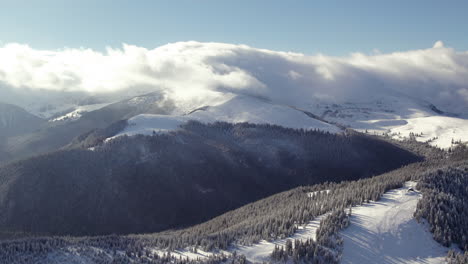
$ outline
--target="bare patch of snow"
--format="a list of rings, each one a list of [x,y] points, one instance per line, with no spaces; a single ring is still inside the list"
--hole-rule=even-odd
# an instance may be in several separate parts
[[[203,121],[223,121],[233,123],[239,123],[246,122],[258,124],[270,124],[299,129],[318,129],[335,133],[341,131],[338,127],[307,116],[305,113],[288,106],[279,104],[253,97],[245,96],[236,96],[230,100],[214,107],[210,107],[203,111],[197,111],[189,115],[193,119]]]
[[[408,119],[406,125],[395,127],[390,129],[390,132],[398,138],[402,138],[409,137],[410,132],[416,134],[415,139],[419,141],[430,141],[431,145],[446,149],[452,146],[452,141],[460,141],[463,143],[468,143],[468,120],[454,117],[440,116],[430,116],[428,117],[423,117]]]
[[[153,114],[142,114],[134,117],[128,120],[128,125],[123,131],[116,135],[117,136],[126,135],[130,136],[139,134],[146,135],[151,135],[154,133],[158,133],[172,131],[177,129],[182,124],[187,121],[187,118],[183,116],[157,115]]]
[[[151,253],[157,255],[161,257],[167,254],[168,254],[173,257],[180,259],[199,260],[203,260],[208,258],[214,256],[222,254],[226,255],[230,255],[230,252],[226,251],[221,251],[207,252],[197,248],[196,251],[193,247],[191,248],[187,248],[174,250],[169,252],[170,251],[161,250],[157,248],[147,248]]]
[[[258,263],[269,262],[270,256],[276,245],[285,246],[287,240],[289,239],[294,240],[298,239],[299,240],[316,239],[316,231],[320,225],[320,221],[325,218],[328,214],[324,214],[315,218],[304,226],[300,226],[297,231],[293,236],[283,239],[276,240],[271,242],[263,240],[256,244],[249,246],[242,246],[238,245],[233,247],[230,251],[232,252],[237,251],[238,254],[245,255],[247,259],[253,263]]]

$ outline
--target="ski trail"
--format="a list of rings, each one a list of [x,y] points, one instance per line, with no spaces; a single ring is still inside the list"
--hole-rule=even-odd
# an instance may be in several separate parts
[[[407,263],[421,263],[428,264],[445,263],[444,259],[447,253],[448,248],[442,246],[433,240],[432,235],[425,226],[417,222],[413,216],[418,200],[423,196],[418,192],[407,191],[410,188],[414,188],[416,182],[407,182],[403,188],[396,189],[386,192],[379,201],[374,202],[353,208],[351,219],[351,225],[341,232],[344,242],[344,247],[342,263],[357,263],[361,264],[370,263],[392,264]]]

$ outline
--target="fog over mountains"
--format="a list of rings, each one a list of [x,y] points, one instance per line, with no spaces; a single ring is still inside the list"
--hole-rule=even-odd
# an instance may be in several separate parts
[[[54,104],[79,103],[88,95],[109,96],[118,93],[118,97],[142,94],[146,92],[160,91],[173,100],[178,107],[185,110],[195,106],[217,102],[226,98],[226,94],[246,94],[264,97],[279,103],[301,106],[318,100],[337,103],[350,102],[370,102],[385,96],[407,97],[423,102],[430,102],[443,111],[466,114],[468,102],[468,52],[445,47],[439,40],[432,48],[384,54],[369,54],[355,53],[345,57],[333,57],[320,54],[311,56],[295,53],[281,52],[252,48],[247,46],[217,43],[179,42],[159,47],[151,50],[131,45],[125,45],[120,49],[109,48],[103,53],[87,49],[67,49],[52,51],[34,49],[26,45],[16,44],[7,44],[0,48],[0,64],[1,98],[33,110],[40,110],[39,106],[47,101],[45,97]],[[34,103],[24,97],[35,95]]]
[[[7,44],[0,48],[0,101],[11,103],[22,107],[32,114],[50,121],[74,121],[84,113],[99,109],[109,104],[150,93],[156,93],[173,107],[163,114],[171,114],[177,119],[198,109],[228,104],[219,108],[221,112],[212,114],[210,118],[188,117],[206,122],[215,120],[227,121],[271,123],[266,116],[240,117],[242,112],[235,113],[233,100],[240,103],[239,107],[249,106],[249,111],[266,102],[281,107],[287,106],[307,112],[328,121],[357,129],[393,133],[407,138],[411,132],[422,135],[417,140],[432,141],[435,146],[449,148],[453,140],[468,141],[467,136],[451,124],[458,123],[457,127],[468,128],[465,118],[468,114],[468,52],[455,50],[438,41],[432,48],[383,54],[376,52],[372,54],[354,53],[344,57],[333,57],[320,54],[311,56],[297,53],[271,51],[240,45],[217,43],[182,42],[165,45],[151,50],[126,44],[120,49],[108,48],[105,53],[88,49],[38,50],[19,44]],[[240,96],[257,98],[262,101],[253,104],[251,99],[233,99]],[[415,129],[415,124],[421,124],[422,129]],[[160,130],[157,126],[145,130]],[[231,116],[225,117],[226,112],[230,112]],[[324,127],[317,122],[317,128]]]

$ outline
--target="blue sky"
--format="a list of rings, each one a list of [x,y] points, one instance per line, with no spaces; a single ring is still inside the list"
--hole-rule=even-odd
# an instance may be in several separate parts
[[[254,47],[285,51],[294,51],[309,54],[321,53],[338,56],[356,52],[370,53],[375,49],[385,52],[399,51],[431,47],[436,40],[441,40],[447,45],[459,50],[468,50],[468,1],[396,0],[388,1],[368,0],[346,1],[316,1],[234,0],[230,1],[212,0],[170,0],[166,1],[94,0],[0,0],[0,43],[17,42],[27,44],[36,49],[60,49],[66,47],[77,48],[81,47],[104,50],[106,46],[119,47],[124,43],[153,48],[172,42],[194,40],[246,44]]]

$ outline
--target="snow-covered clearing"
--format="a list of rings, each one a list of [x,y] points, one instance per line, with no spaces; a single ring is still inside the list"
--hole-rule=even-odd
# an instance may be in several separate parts
[[[230,252],[236,251],[240,254],[245,255],[247,259],[253,263],[259,263],[268,262],[270,256],[276,245],[285,246],[287,240],[289,239],[294,240],[298,239],[302,240],[306,240],[311,238],[315,240],[316,231],[320,224],[320,222],[327,214],[315,218],[314,220],[309,222],[307,225],[299,227],[297,232],[292,236],[285,239],[281,239],[270,242],[264,240],[259,243],[255,244],[251,246],[236,246],[231,249]]]
[[[268,262],[272,251],[274,250],[275,245],[285,246],[287,240],[289,239],[296,240],[294,239],[306,240],[311,238],[315,239],[316,231],[320,224],[320,222],[327,214],[315,218],[313,221],[311,221],[306,225],[298,227],[298,231],[292,236],[285,239],[280,239],[270,242],[263,240],[261,242],[248,246],[236,245],[231,247],[228,251],[212,252],[207,252],[197,249],[196,254],[192,248],[187,248],[173,251],[168,254],[170,254],[175,257],[184,259],[188,258],[193,260],[200,259],[205,259],[216,254],[224,253],[226,256],[235,252],[241,255],[245,255],[248,260],[253,263],[259,263]],[[149,248],[153,253],[162,256],[169,252],[155,248]]]
[[[435,107],[427,102],[423,102],[403,96],[384,96],[367,103],[355,103],[333,104],[319,103],[303,106],[303,108],[329,121],[337,123],[354,129],[363,132],[380,135],[387,133],[400,140],[409,138],[410,132],[416,135],[415,140],[423,142],[429,141],[431,145],[446,149],[452,147],[452,140],[468,143],[468,120],[466,115],[460,115],[456,117],[450,114],[438,113],[434,111]]]
[[[402,263],[421,263],[430,264],[443,263],[448,250],[433,240],[432,235],[423,224],[418,223],[413,217],[418,200],[423,196],[418,192],[407,191],[410,188],[414,188],[416,182],[407,182],[404,187],[390,191],[384,194],[379,201],[352,208],[351,225],[340,233],[344,240],[344,249],[342,263],[356,263],[360,264],[371,263],[393,264]],[[271,242],[264,241],[250,246],[237,246],[230,250],[235,251],[246,256],[248,260],[254,263],[261,263],[268,260],[271,253],[276,245],[285,245],[287,239],[315,239],[315,233],[321,221],[326,215],[322,215],[301,228],[291,237]]]
[[[125,129],[114,137],[125,135],[131,136],[139,134],[146,135],[151,135],[154,133],[160,133],[175,130],[182,124],[188,120],[183,116],[178,117],[178,116],[159,115],[147,114],[142,114],[134,117],[128,120],[128,125]]]
[[[384,194],[379,201],[352,208],[351,225],[341,232],[344,242],[344,249],[342,263],[357,263],[361,264],[370,263],[392,264],[403,263],[443,263],[448,250],[433,240],[432,235],[424,225],[418,223],[413,217],[418,200],[422,197],[420,193],[408,191],[408,188],[415,186],[415,182],[409,182],[402,188],[392,190]]]
[[[431,144],[443,148],[448,148],[452,146],[452,140],[456,141],[460,141],[464,143],[468,143],[468,120],[454,117],[440,116],[430,116],[428,117],[424,117],[409,119],[405,125],[393,128],[389,131],[393,134],[397,134],[398,138],[406,137],[407,138],[411,132],[417,135],[415,138],[419,141],[426,141],[431,140]]]
[[[223,254],[228,255],[231,253],[227,251],[208,252],[198,249],[195,252],[194,248],[188,248],[177,250],[176,250],[169,252],[155,248],[148,248],[152,253],[161,257],[165,255],[165,254],[169,254],[173,257],[180,259],[201,260],[209,258],[209,257],[223,253]]]

